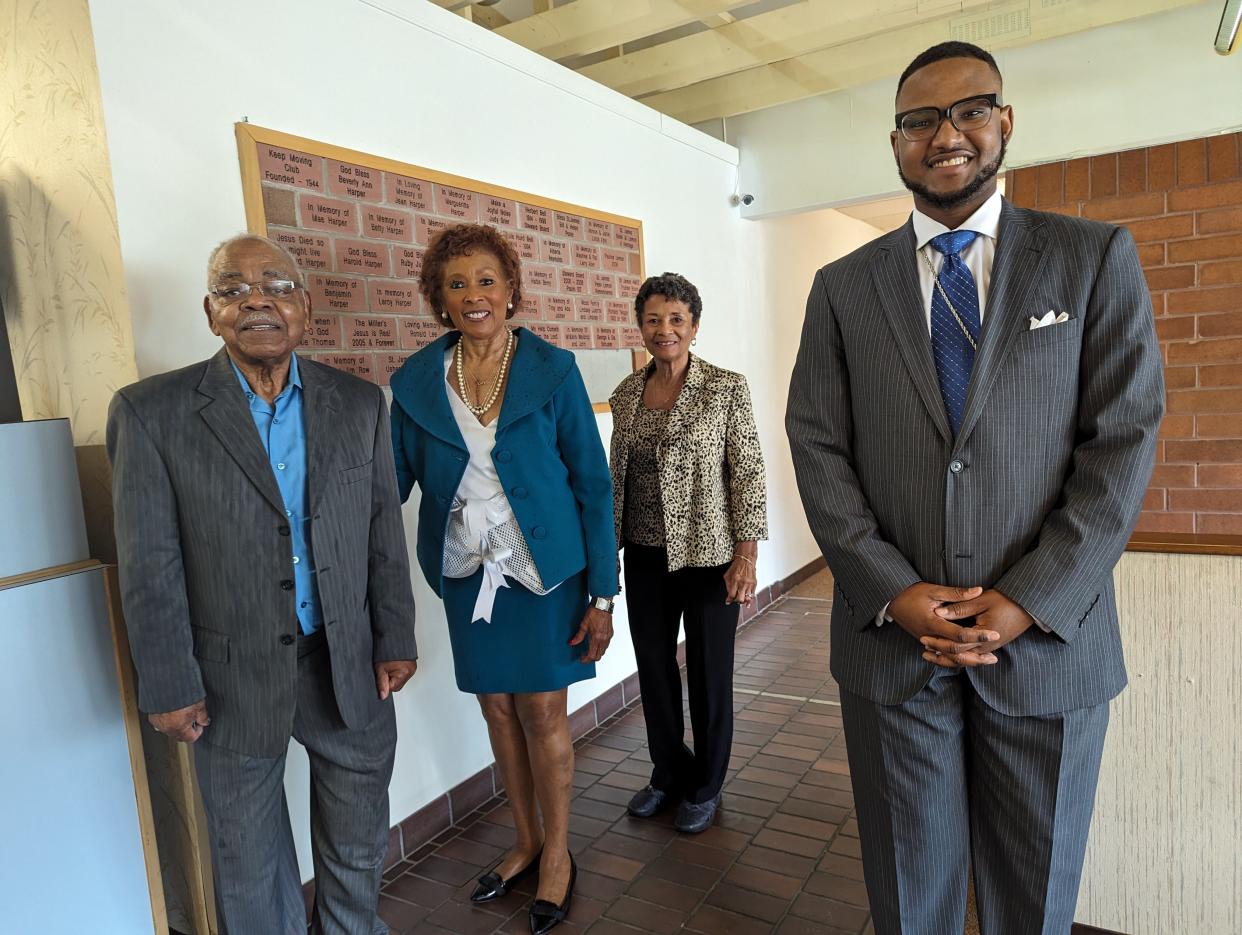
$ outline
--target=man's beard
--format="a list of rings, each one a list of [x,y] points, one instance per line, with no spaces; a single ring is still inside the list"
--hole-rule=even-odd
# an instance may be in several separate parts
[[[897,166],[899,175],[908,190],[930,205],[941,210],[954,210],[971,202],[985,186],[995,178],[1005,158],[1007,141],[1002,137],[1000,152],[995,160],[981,167],[975,177],[961,189],[955,192],[943,193],[934,192],[910,179],[902,172],[899,160]]]

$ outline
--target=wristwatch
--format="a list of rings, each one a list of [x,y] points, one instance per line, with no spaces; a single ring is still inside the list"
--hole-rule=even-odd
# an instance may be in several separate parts
[[[609,614],[613,613],[615,602],[612,598],[598,596],[593,598],[591,604],[594,608]]]

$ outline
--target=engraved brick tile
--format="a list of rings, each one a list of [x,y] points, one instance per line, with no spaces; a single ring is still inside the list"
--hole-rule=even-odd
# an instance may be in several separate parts
[[[388,246],[380,243],[342,238],[337,238],[334,244],[334,253],[335,263],[338,270],[372,275],[391,276],[391,261]]]
[[[478,220],[478,197],[475,193],[459,188],[438,184],[435,188],[435,201],[437,213],[452,223],[472,223]]]
[[[633,228],[620,225],[615,225],[614,230],[614,239],[617,246],[629,251],[637,251],[639,248],[639,232],[637,228]]]
[[[550,321],[568,321],[574,319],[574,299],[566,295],[550,294],[542,297],[543,309],[543,317]]]
[[[596,269],[601,267],[600,247],[586,244],[574,243],[572,247],[572,261],[575,266]]]
[[[514,201],[496,196],[486,195],[479,195],[479,203],[481,215],[480,220],[484,223],[499,227],[514,227],[517,223],[517,206]]]
[[[285,230],[269,228],[268,235],[292,254],[297,261],[300,268],[324,270],[331,269],[332,260],[330,240],[326,237],[300,230]]]
[[[302,227],[335,233],[356,234],[359,229],[359,224],[356,204],[350,201],[325,197],[317,194],[303,193],[300,197],[300,214]]]
[[[603,248],[597,248],[600,252],[602,263],[602,268],[607,271],[626,273],[631,272],[629,264],[630,254],[623,250]]]
[[[330,159],[327,164],[328,189],[333,195],[371,202],[380,202],[383,194],[381,172],[375,169]]]
[[[365,236],[377,239],[401,241],[411,241],[413,236],[413,216],[410,212],[384,206],[365,206],[362,213],[362,231]]]
[[[583,236],[583,218],[579,216],[557,211],[554,218],[554,229],[557,236],[568,240],[581,240]]]
[[[434,210],[432,183],[392,173],[384,173],[384,181],[385,201],[420,212],[430,212]]]
[[[505,231],[505,235],[512,243],[523,261],[539,259],[539,239],[534,235],[525,231]]]
[[[589,325],[567,324],[563,326],[563,346],[572,349],[591,349],[593,345],[593,337],[592,330]]]
[[[321,157],[273,146],[259,144],[258,149],[260,176],[263,183],[295,186],[310,191],[323,192],[323,161]]]
[[[317,315],[312,315],[310,326],[306,330],[303,346],[319,349],[339,349],[341,345],[340,317],[336,315]]]
[[[588,275],[585,271],[572,269],[560,269],[559,274],[559,287],[562,292],[573,294],[585,294],[589,292]]]
[[[374,383],[375,376],[374,363],[371,354],[335,353],[314,354],[314,359],[327,365],[332,366]]]
[[[435,321],[424,319],[415,319],[404,317],[398,320],[401,349],[411,351],[418,350],[435,341],[443,332],[443,328]]]
[[[594,327],[594,347],[601,349],[616,349],[620,347],[619,337],[617,329],[611,327],[601,326]]]
[[[319,311],[348,312],[366,311],[366,292],[364,280],[349,276],[338,276],[323,274],[313,274],[308,277],[308,288],[313,308]]]
[[[394,276],[403,278],[414,279],[421,275],[424,254],[425,250],[415,247],[408,247],[394,244],[391,248],[391,264]]]
[[[520,215],[521,227],[526,230],[542,234],[549,234],[553,232],[553,212],[549,209],[544,207],[521,204],[520,209]]]
[[[587,218],[586,223],[586,239],[590,243],[606,246],[615,246],[614,226],[609,222]]]
[[[590,286],[590,290],[594,295],[601,296],[616,296],[617,280],[612,274],[606,273],[594,273],[589,276]]]
[[[634,319],[634,312],[632,302],[620,299],[610,299],[605,301],[607,321],[616,324],[630,324]]]
[[[417,285],[409,281],[372,279],[368,283],[368,300],[371,312],[395,315],[416,315],[419,310],[419,295]]]

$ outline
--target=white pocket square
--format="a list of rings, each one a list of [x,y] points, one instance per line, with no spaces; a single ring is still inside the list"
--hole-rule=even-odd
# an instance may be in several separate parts
[[[1050,309],[1041,319],[1034,316],[1030,316],[1029,321],[1029,330],[1035,330],[1035,329],[1065,322],[1069,320],[1068,314],[1063,312],[1057,313]]]

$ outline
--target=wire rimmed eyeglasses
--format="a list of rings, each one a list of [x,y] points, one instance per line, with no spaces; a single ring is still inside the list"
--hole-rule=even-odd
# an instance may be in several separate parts
[[[235,282],[223,284],[210,289],[209,294],[228,303],[239,301],[249,295],[256,290],[261,294],[269,298],[284,298],[290,296],[301,287],[299,283],[286,279],[272,279],[253,283],[247,282]]]
[[[934,107],[922,107],[899,113],[895,117],[895,127],[907,141],[915,142],[931,138],[937,133],[944,119],[948,119],[956,129],[963,132],[982,128],[988,124],[995,109],[1004,106],[998,93],[989,93],[965,98],[950,105],[942,110]]]

